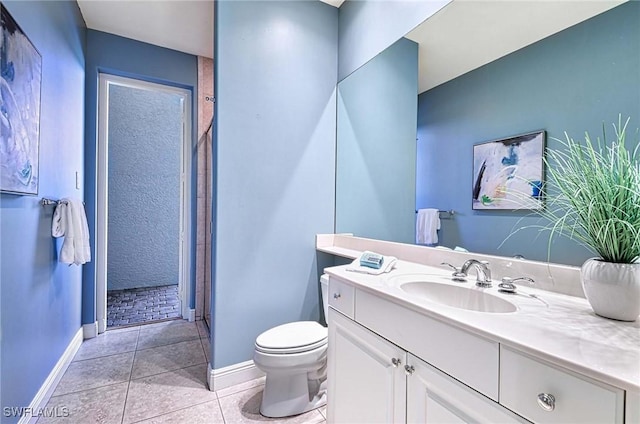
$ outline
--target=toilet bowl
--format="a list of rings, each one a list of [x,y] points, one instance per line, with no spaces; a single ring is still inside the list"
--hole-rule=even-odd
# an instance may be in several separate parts
[[[327,328],[313,321],[302,321],[288,323],[269,329],[258,336],[255,343],[254,364],[266,374],[266,378],[260,410],[261,415],[275,418],[300,414],[322,406],[326,404],[326,378]],[[326,318],[328,312],[328,306],[326,299],[328,288],[328,277],[323,275],[321,279],[323,304]]]

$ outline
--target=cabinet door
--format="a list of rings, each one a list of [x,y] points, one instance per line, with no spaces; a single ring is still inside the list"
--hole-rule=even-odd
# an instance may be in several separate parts
[[[412,372],[407,378],[407,423],[435,423],[439,424],[468,423],[524,423],[528,422],[495,402],[421,360],[409,354],[407,364]]]
[[[406,393],[405,372],[406,352],[401,349],[330,308],[329,317],[327,410],[328,414],[327,421],[331,423],[405,423]]]

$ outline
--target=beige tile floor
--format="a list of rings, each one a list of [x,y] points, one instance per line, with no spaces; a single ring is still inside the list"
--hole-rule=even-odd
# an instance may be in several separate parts
[[[165,322],[111,330],[97,337],[84,342],[56,388],[46,407],[67,409],[68,417],[40,418],[37,423],[99,423],[103,424],[154,423],[198,424],[203,423],[248,423],[269,421],[279,423],[325,423],[326,409],[322,408],[297,416],[284,419],[268,419],[259,414],[264,378],[212,392],[208,390],[206,381],[209,346],[208,332],[202,322],[190,323],[183,320]]]

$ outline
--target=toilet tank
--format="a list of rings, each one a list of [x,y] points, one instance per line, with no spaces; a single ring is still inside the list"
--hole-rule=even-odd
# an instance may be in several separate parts
[[[328,291],[329,277],[327,274],[323,274],[320,279],[321,288],[322,292],[322,301],[325,319],[326,320],[328,320],[328,310],[329,306]]]

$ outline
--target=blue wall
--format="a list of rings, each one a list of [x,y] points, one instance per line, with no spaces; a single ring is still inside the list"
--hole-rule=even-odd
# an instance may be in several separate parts
[[[450,0],[432,0],[428,1],[402,0],[385,1],[375,0],[359,0],[357,1],[347,1],[340,6],[339,17],[339,36],[338,44],[339,48],[338,79],[340,81],[388,47],[404,36],[410,31],[450,2]]]
[[[409,243],[415,242],[415,218],[416,144],[418,73],[418,44],[403,37],[338,84],[337,151],[336,174],[336,233],[347,232],[358,236]]]
[[[196,119],[197,57],[192,55],[93,30],[87,30],[85,134],[85,194],[90,234],[94,239],[96,218],[96,155],[98,72],[102,72],[176,86],[192,90],[193,134],[192,145],[196,147]],[[96,319],[95,306],[95,267],[93,262],[85,266],[83,280],[83,301],[82,320],[83,324],[94,323]],[[190,307],[195,308],[195,232],[196,210],[195,179],[197,173],[194,147],[192,161],[192,191],[191,195],[192,209],[192,239],[191,292]],[[92,253],[95,257],[95,244]]]
[[[109,112],[108,241],[107,286],[109,290],[179,284],[181,165],[183,129],[181,95],[129,87],[114,84],[109,87]]]
[[[319,316],[319,274],[314,243],[315,233],[332,233],[334,224],[334,180],[337,62],[338,10],[320,2],[260,1],[216,2],[215,23],[216,106],[214,132],[214,222],[212,319],[213,323],[212,367],[217,368],[252,359],[255,338],[259,333],[275,325],[298,320],[317,320]]]
[[[40,2],[2,1],[42,55],[39,190],[38,196],[0,195],[0,312],[0,379],[1,407],[27,407],[81,326],[81,267],[62,264],[56,260],[62,241],[51,238],[51,223],[54,206],[41,207],[38,201],[44,196],[56,199],[64,197],[83,198],[83,193],[75,187],[75,171],[83,176],[83,138],[85,38],[85,26],[76,2]],[[19,417],[6,417],[2,413],[0,420],[4,423],[16,423]]]
[[[640,2],[628,2],[609,11],[419,95],[418,139],[417,206],[456,209],[455,220],[442,220],[441,244],[449,246],[461,245],[470,250],[501,255],[521,254],[530,259],[547,260],[547,234],[536,238],[537,232],[533,229],[519,232],[500,248],[500,243],[517,227],[538,223],[538,218],[528,217],[519,222],[525,213],[471,210],[472,174],[472,144],[540,129],[548,130],[548,146],[553,148],[559,144],[550,137],[562,138],[564,130],[577,139],[582,139],[586,130],[595,137],[602,134],[602,121],[607,123],[607,130],[612,130],[611,123],[617,121],[618,113],[632,117],[632,128],[640,127]],[[557,239],[552,248],[550,261],[578,265],[593,254],[565,239]]]

